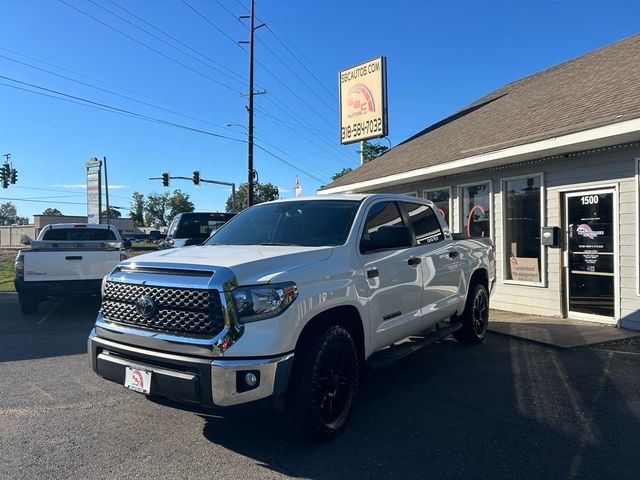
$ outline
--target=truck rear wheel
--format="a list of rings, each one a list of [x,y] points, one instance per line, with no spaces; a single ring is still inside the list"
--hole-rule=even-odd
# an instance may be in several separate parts
[[[471,285],[464,312],[458,319],[462,323],[462,327],[453,334],[457,341],[461,343],[470,345],[482,343],[486,336],[489,318],[489,298],[487,290],[484,285],[478,283]]]
[[[19,293],[19,301],[21,309],[22,314],[29,315],[36,314],[38,309],[39,303],[38,299],[30,296],[20,295]]]
[[[294,427],[303,435],[325,441],[333,439],[343,430],[349,419],[358,391],[359,366],[357,350],[353,339],[347,330],[340,326],[334,324],[319,336],[303,339],[296,352],[291,381],[287,394],[287,413],[293,422]]]

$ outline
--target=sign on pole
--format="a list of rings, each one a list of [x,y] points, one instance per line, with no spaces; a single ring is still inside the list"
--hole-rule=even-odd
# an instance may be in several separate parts
[[[101,168],[102,162],[96,158],[92,158],[86,163],[87,177],[87,223],[94,224],[100,224],[101,200]]]
[[[387,107],[386,58],[382,56],[341,71],[339,75],[340,95],[340,122],[341,144],[348,144],[372,138],[383,137],[388,134]]]

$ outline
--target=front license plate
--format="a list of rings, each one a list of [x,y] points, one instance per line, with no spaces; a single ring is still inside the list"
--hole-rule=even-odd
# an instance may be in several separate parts
[[[124,386],[130,389],[141,393],[148,394],[150,393],[151,380],[152,372],[147,370],[126,366],[125,369],[125,381]]]

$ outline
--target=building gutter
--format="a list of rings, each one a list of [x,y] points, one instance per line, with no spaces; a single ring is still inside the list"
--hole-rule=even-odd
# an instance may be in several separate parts
[[[347,193],[364,192],[427,179],[531,160],[537,158],[631,142],[640,140],[640,118],[613,124],[512,147],[483,154],[468,157],[444,163],[369,180],[321,190],[316,193],[320,195],[340,193]]]

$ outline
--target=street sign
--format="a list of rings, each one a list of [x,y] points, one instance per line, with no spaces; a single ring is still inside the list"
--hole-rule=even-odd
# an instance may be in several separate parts
[[[87,177],[87,223],[94,224],[100,224],[101,200],[101,168],[102,162],[96,158],[92,158],[86,163]]]
[[[341,144],[347,144],[373,138],[383,137],[388,134],[387,108],[386,67],[386,57],[379,57],[372,60],[344,70],[339,73],[340,97],[340,138]]]

